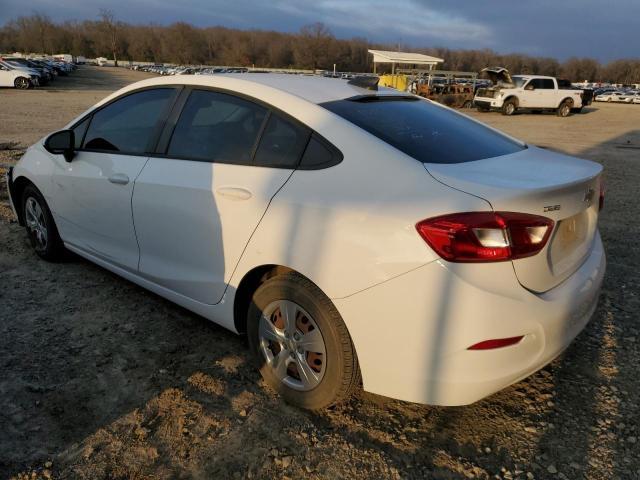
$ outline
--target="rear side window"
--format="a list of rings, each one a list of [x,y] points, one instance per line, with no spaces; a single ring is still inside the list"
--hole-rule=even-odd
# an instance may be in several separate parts
[[[327,142],[322,140],[319,136],[313,134],[310,139],[304,153],[299,166],[299,169],[304,170],[311,170],[327,168],[341,162],[343,157],[341,153],[334,147]]]
[[[262,135],[254,160],[254,165],[266,167],[285,168],[296,168],[309,139],[310,133],[308,129],[283,118],[276,114],[271,114]]]
[[[210,91],[195,90],[190,95],[180,115],[168,147],[168,155],[180,158],[238,164],[251,164],[253,151],[267,113],[264,107],[234,96]]]
[[[83,149],[136,154],[141,154],[148,151],[149,145],[159,123],[167,111],[175,90],[171,88],[161,88],[157,89],[146,90],[128,95],[110,104],[94,113],[87,131]]]
[[[554,83],[552,79],[542,79],[541,84],[542,85],[541,88],[544,89],[554,89],[555,87]]]
[[[372,96],[328,102],[322,105],[329,110],[351,122],[420,162],[444,164],[461,163],[505,155],[521,151],[526,147],[489,128],[455,112],[422,99],[411,97],[384,97]]]

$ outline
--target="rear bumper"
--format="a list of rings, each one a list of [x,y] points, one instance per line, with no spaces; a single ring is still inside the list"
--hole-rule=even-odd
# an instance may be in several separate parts
[[[364,389],[373,393],[408,401],[440,405],[462,405],[475,402],[528,376],[544,366],[560,354],[585,327],[596,308],[606,264],[602,243],[598,233],[590,255],[579,270],[557,287],[542,294],[535,294],[519,286],[510,263],[476,265],[470,264],[453,264],[437,261],[347,298],[334,300],[348,327],[356,348],[362,372]],[[523,340],[515,345],[494,350],[476,351],[466,350],[469,346],[487,339],[522,336]]]

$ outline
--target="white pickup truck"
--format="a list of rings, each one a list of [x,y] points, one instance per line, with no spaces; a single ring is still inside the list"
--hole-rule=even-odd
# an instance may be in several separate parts
[[[478,88],[474,98],[474,104],[479,111],[499,110],[505,115],[511,115],[520,110],[543,111],[548,110],[557,112],[558,116],[565,117],[574,112],[580,112],[584,106],[590,104],[592,95],[582,90],[573,88],[568,81],[557,80],[553,77],[534,75],[525,75],[511,76],[507,69],[501,67],[484,69],[494,84],[488,88]]]

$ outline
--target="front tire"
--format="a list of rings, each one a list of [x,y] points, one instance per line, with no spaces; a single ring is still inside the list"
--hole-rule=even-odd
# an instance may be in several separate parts
[[[253,356],[266,383],[277,392],[289,403],[305,409],[319,410],[349,399],[360,386],[360,372],[356,353],[345,324],[329,298],[314,284],[294,271],[267,279],[256,291],[248,311],[248,341]]]
[[[26,231],[31,244],[36,253],[45,260],[50,261],[57,261],[62,258],[64,251],[64,246],[59,234],[50,210],[44,198],[35,186],[29,185],[25,187],[22,196],[22,210]]]
[[[24,89],[22,90],[30,89],[32,86],[31,80],[25,77],[19,77],[14,80],[14,87],[18,89]]]
[[[506,101],[505,101],[502,107],[502,114],[508,116],[510,116],[516,113],[517,109],[517,104],[515,100],[511,99]]]

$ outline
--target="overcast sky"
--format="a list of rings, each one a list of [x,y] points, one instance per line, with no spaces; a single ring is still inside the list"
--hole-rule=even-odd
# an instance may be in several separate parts
[[[603,61],[640,56],[640,0],[507,0],[464,0],[444,1],[422,0],[131,0],[84,0],[80,1],[56,0],[0,0],[0,25],[17,16],[36,12],[45,13],[55,20],[95,18],[100,8],[110,8],[119,19],[132,23],[168,23],[184,21],[200,26],[220,25],[245,29],[266,29],[294,32],[307,23],[324,22],[338,38],[364,37],[375,42],[400,43],[415,46],[461,48],[491,48],[503,53],[516,52],[555,57],[561,60],[571,56],[591,56]]]

